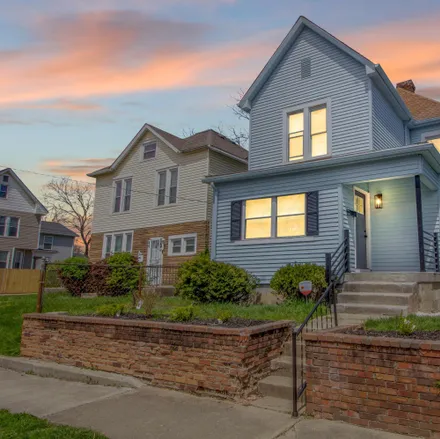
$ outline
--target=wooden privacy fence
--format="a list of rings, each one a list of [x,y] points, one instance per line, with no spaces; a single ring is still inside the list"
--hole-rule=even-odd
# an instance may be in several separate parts
[[[39,288],[40,276],[40,270],[32,269],[0,269],[0,294],[14,294],[37,293]]]

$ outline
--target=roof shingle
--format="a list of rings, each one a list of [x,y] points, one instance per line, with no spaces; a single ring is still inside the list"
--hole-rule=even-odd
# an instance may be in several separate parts
[[[412,92],[400,87],[397,87],[397,91],[403,100],[410,111],[412,116],[416,120],[420,120],[436,118],[440,118],[440,102],[418,94]]]
[[[46,234],[54,235],[69,236],[73,237],[77,236],[76,233],[71,230],[63,225],[59,223],[55,222],[41,221],[41,233]]]

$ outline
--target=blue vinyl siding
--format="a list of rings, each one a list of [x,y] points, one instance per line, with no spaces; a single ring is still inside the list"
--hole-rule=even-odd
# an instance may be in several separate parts
[[[353,239],[353,228],[350,224],[353,220],[347,217],[346,208],[353,209],[353,183],[359,182],[358,187],[369,188],[364,182],[387,178],[405,177],[421,173],[422,166],[419,157],[405,157],[398,160],[392,159],[385,160],[381,163],[359,163],[356,167],[352,166],[290,174],[242,181],[217,184],[218,192],[216,246],[216,259],[241,266],[258,276],[263,284],[269,283],[274,272],[280,267],[288,263],[308,261],[323,264],[326,252],[333,252],[341,242],[343,228],[349,225]],[[320,212],[319,224],[320,234],[315,237],[300,237],[287,240],[267,240],[263,242],[254,242],[248,241],[230,242],[230,207],[232,201],[253,198],[306,192],[319,190]],[[412,265],[407,261],[398,261],[393,245],[399,245],[406,240],[401,238],[392,240],[389,244],[384,231],[377,242],[388,247],[397,265],[401,265],[403,269]],[[392,198],[395,194],[400,204],[413,203],[404,198],[406,185],[401,192],[397,191],[389,194],[390,208],[387,213],[392,211]],[[389,228],[393,229],[395,221],[401,221],[398,216],[392,218]],[[417,253],[417,246],[407,253]],[[411,213],[410,220],[401,219],[413,225]],[[403,231],[408,229],[404,226],[395,229]],[[392,187],[394,179],[386,183]],[[378,231],[383,226],[378,222]],[[383,202],[387,203],[388,194]],[[354,264],[354,252],[351,258]],[[415,212],[415,201],[412,207]],[[416,233],[416,228],[410,231]]]
[[[386,99],[373,83],[371,83],[372,91],[372,109],[373,131],[373,149],[378,150],[399,147],[405,145],[405,126],[403,121],[399,117]]]
[[[432,125],[427,127],[419,128],[415,128],[411,130],[410,129],[410,133],[411,143],[415,143],[424,142],[422,139],[423,135],[427,133],[434,132],[440,132],[440,124],[435,124],[437,125]]]
[[[370,132],[371,121],[369,101],[368,82],[364,66],[309,29],[304,29],[255,99],[251,111],[250,132],[251,140],[249,170],[279,165],[283,162],[283,150],[284,142],[283,117],[286,109],[324,99],[331,99],[332,137],[332,155],[342,155],[371,149]],[[300,68],[302,59],[310,56],[312,73],[310,78],[301,79]]]

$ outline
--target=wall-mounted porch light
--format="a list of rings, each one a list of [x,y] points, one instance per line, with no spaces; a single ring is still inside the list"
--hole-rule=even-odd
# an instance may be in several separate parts
[[[379,193],[374,196],[374,204],[376,209],[382,209],[383,207],[383,198],[381,193]]]

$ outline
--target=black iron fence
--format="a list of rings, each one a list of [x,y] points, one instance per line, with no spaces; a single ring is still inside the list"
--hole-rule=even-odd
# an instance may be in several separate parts
[[[300,326],[292,329],[292,367],[293,389],[293,408],[292,412],[293,416],[298,416],[300,408],[300,402],[304,399],[307,382],[305,378],[305,345],[303,339],[303,333],[323,329],[329,329],[338,326],[337,304],[336,297],[336,288],[340,283],[345,273],[349,271],[350,267],[350,241],[349,230],[344,230],[344,239],[335,252],[326,254],[326,273],[327,287],[314,306],[312,310]]]
[[[438,272],[440,271],[439,248],[438,233],[431,233],[423,230],[423,247],[422,245],[423,253],[421,256],[423,259],[421,266],[421,271],[431,271]]]
[[[50,262],[42,265],[37,305],[37,312],[43,312],[43,293],[63,291],[67,292],[73,296],[112,296],[131,295],[134,303],[141,295],[144,288],[174,288],[178,278],[179,266],[151,265],[147,266],[139,264],[133,265],[101,264],[81,264]]]

